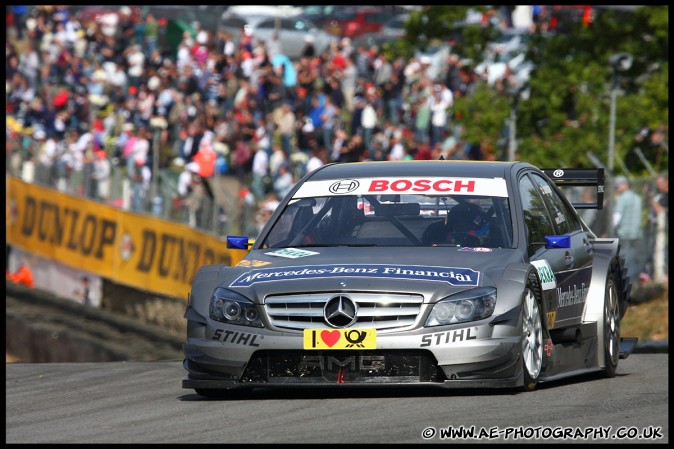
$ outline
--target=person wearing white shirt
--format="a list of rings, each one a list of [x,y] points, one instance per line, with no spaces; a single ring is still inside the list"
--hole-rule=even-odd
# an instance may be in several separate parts
[[[283,199],[290,191],[294,185],[293,177],[291,173],[287,164],[283,164],[279,169],[279,174],[273,184],[273,188],[279,199]]]
[[[363,110],[361,118],[361,123],[363,130],[363,137],[364,143],[369,152],[373,145],[372,144],[372,135],[377,122],[377,117],[376,112],[373,106],[370,102],[367,102]]]
[[[306,164],[306,173],[309,173],[314,170],[321,167],[325,164],[324,158],[326,151],[324,148],[319,147],[312,149],[312,156],[308,160]]]
[[[258,201],[263,199],[266,195],[265,182],[265,177],[268,176],[269,164],[269,158],[266,149],[258,146],[253,158],[251,180],[251,190]]]
[[[93,173],[92,175],[96,182],[97,198],[102,201],[107,201],[110,196],[110,177],[112,168],[111,163],[104,150],[98,150],[96,153],[96,158],[94,162]]]
[[[429,100],[429,104],[431,112],[431,146],[434,146],[438,142],[443,140],[448,121],[448,109],[449,105],[442,99],[442,87],[436,84],[433,89],[433,93]]]

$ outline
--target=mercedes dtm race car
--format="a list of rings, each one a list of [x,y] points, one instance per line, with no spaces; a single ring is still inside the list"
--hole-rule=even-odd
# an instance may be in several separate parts
[[[194,278],[185,313],[188,325],[182,386],[205,396],[219,396],[240,388],[300,386],[371,386],[514,387],[531,391],[538,383],[595,371],[613,378],[619,361],[632,351],[637,339],[620,339],[620,322],[627,309],[630,291],[617,238],[598,238],[583,222],[576,209],[601,207],[603,199],[603,170],[542,170],[523,162],[454,162],[439,161],[372,162],[326,165],[304,176],[283,200],[252,244],[246,237],[228,237],[229,245],[249,252],[236,266],[208,265],[200,268]],[[597,199],[591,203],[570,203],[568,192],[590,189]]]

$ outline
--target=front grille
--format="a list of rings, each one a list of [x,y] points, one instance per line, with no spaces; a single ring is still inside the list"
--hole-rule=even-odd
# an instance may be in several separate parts
[[[242,383],[273,384],[350,383],[402,383],[443,382],[446,378],[431,353],[424,350],[382,350],[360,351],[274,351],[265,350],[255,352],[251,358],[241,379]]]
[[[415,323],[423,302],[423,297],[418,295],[375,293],[322,293],[266,297],[265,310],[273,326],[280,328],[300,330],[310,328],[328,328],[324,319],[324,308],[327,301],[337,294],[348,296],[358,306],[357,321],[348,328],[373,328],[378,330],[400,328],[411,326]]]

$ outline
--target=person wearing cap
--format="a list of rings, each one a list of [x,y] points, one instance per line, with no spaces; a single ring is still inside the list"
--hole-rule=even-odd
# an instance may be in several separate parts
[[[311,34],[304,35],[304,46],[301,53],[301,57],[306,58],[313,58],[316,54],[314,43],[314,38]]]
[[[627,268],[627,274],[633,281],[637,280],[641,271],[640,267],[638,251],[638,243],[642,236],[642,200],[640,196],[632,190],[628,179],[623,176],[617,176],[614,181],[615,185],[616,201],[612,219],[613,217],[614,232],[620,239],[621,253],[625,259],[625,263]]]

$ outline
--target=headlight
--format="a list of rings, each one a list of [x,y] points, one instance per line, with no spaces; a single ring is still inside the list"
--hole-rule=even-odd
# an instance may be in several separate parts
[[[211,298],[209,312],[210,318],[224,323],[248,326],[257,327],[262,327],[260,316],[256,306],[248,299],[232,291],[222,288],[217,288],[214,292]]]
[[[442,300],[435,304],[430,314],[425,323],[426,327],[445,325],[480,320],[491,316],[495,308],[496,296],[496,289],[492,287],[481,287],[458,293]]]

